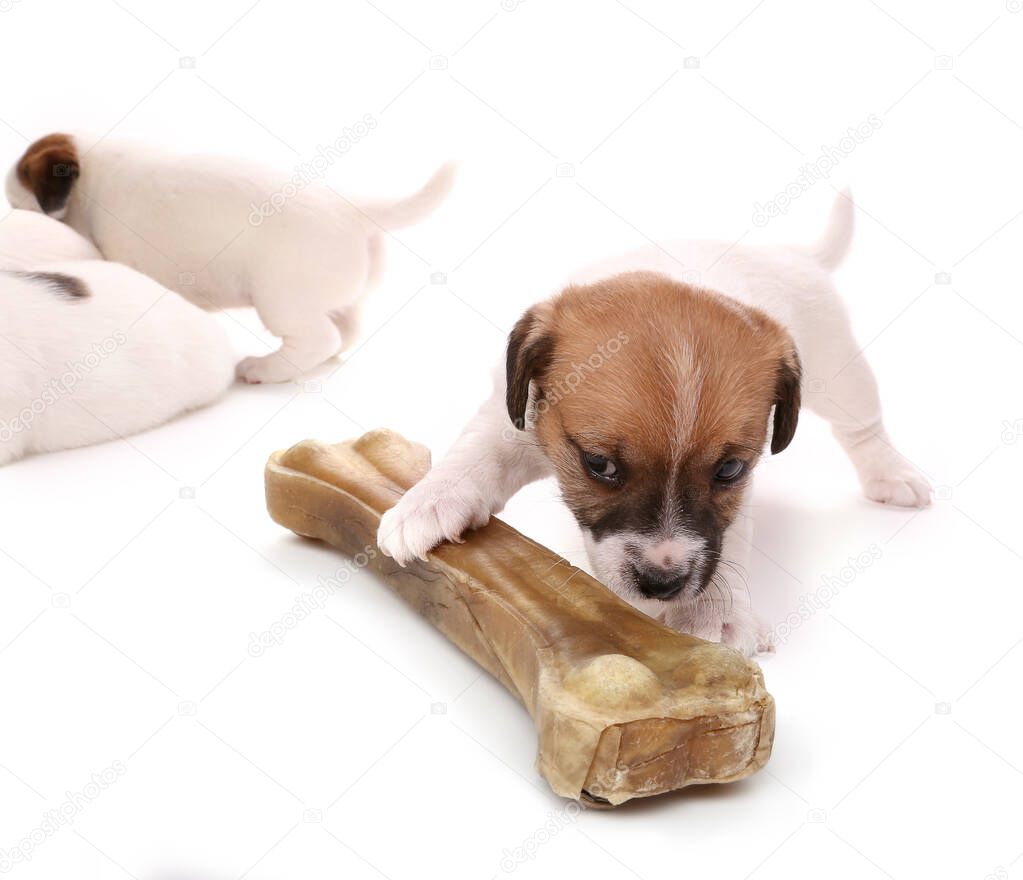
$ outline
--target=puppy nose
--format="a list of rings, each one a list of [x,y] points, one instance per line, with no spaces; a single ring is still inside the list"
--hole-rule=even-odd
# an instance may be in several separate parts
[[[677,539],[669,539],[647,547],[644,551],[644,560],[650,567],[662,572],[676,572],[690,553],[691,549],[684,541]]]
[[[634,575],[637,586],[646,597],[667,600],[672,598],[680,593],[688,580],[689,574],[688,568],[680,570],[668,571],[650,568],[641,570],[633,567]]]

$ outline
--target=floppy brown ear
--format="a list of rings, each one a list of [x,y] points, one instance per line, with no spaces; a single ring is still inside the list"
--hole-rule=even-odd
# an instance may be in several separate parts
[[[27,150],[17,165],[16,173],[20,183],[34,194],[43,212],[49,214],[59,211],[65,206],[75,181],[80,173],[79,159],[73,140],[69,135],[57,133],[49,135],[34,142]]]
[[[771,447],[772,454],[777,454],[786,448],[793,438],[796,429],[801,403],[801,383],[802,373],[800,360],[793,347],[788,354],[781,360],[775,386],[774,414]]]
[[[522,430],[525,425],[525,414],[528,403],[530,381],[539,379],[550,364],[553,352],[554,338],[549,324],[550,314],[549,304],[544,303],[531,308],[518,321],[509,336],[506,360],[506,376],[507,380],[506,401],[509,415],[516,428]]]

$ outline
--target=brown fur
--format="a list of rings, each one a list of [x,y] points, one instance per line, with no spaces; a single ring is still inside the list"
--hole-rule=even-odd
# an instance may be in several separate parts
[[[55,133],[43,137],[31,144],[17,164],[16,172],[19,182],[34,194],[43,212],[49,214],[62,209],[66,203],[72,187],[80,172],[80,166],[76,148],[70,134]]]
[[[90,296],[90,291],[86,284],[79,278],[62,273],[54,272],[26,272],[13,273],[20,277],[41,283],[60,295],[73,300],[86,298]]]
[[[532,377],[543,397],[536,405],[536,435],[556,470],[564,498],[582,524],[598,533],[620,529],[649,530],[670,504],[701,520],[693,525],[700,531],[722,530],[735,516],[744,479],[724,486],[713,478],[720,462],[735,456],[753,468],[765,443],[770,410],[777,401],[775,452],[788,445],[799,408],[799,364],[790,335],[767,315],[707,291],[653,273],[622,274],[591,285],[569,287],[549,303],[527,313],[511,336],[518,348],[509,348],[509,407],[523,396],[521,386],[512,389],[512,381]],[[602,455],[615,461],[621,476],[620,484],[602,482],[586,472],[580,460],[581,451]],[[568,377],[584,376],[568,390]]]

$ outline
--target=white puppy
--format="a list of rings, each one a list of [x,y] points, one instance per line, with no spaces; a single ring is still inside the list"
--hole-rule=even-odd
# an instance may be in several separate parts
[[[216,319],[127,266],[96,260],[43,263],[30,270],[0,270],[0,465],[34,452],[56,451],[114,439],[156,426],[185,411],[205,405],[220,396],[234,379],[234,355]],[[0,253],[9,251],[9,242],[0,231]]]
[[[752,535],[750,475],[768,439],[773,454],[785,449],[794,434],[801,402],[828,421],[856,469],[865,494],[874,501],[912,507],[928,505],[931,491],[926,479],[892,446],[884,427],[875,380],[852,335],[846,311],[829,277],[851,244],[853,202],[845,194],[836,200],[828,230],[817,247],[743,247],[711,242],[677,242],[646,248],[584,270],[559,295],[528,310],[510,335],[501,379],[448,454],[382,518],[379,546],[403,564],[489,520],[522,485],[553,473],[581,528],[596,576],[631,604],[677,628],[751,653],[770,648],[769,635],[752,614],[745,579]],[[823,389],[801,396],[805,380],[824,381]]]
[[[451,188],[454,166],[444,165],[418,193],[398,201],[352,201],[315,182],[296,187],[293,176],[234,158],[163,153],[150,145],[104,139],[90,148],[74,136],[54,133],[33,143],[7,175],[7,196],[13,205],[58,217],[94,242],[105,258],[129,264],[203,308],[255,307],[267,329],[283,340],[278,352],[243,360],[237,371],[248,382],[277,382],[294,378],[347,348],[358,333],[360,303],[382,273],[384,232],[419,222],[435,210]]]
[[[0,218],[0,269],[29,269],[42,263],[57,260],[82,260],[103,259],[93,244],[70,228],[52,219],[32,211],[13,209]]]

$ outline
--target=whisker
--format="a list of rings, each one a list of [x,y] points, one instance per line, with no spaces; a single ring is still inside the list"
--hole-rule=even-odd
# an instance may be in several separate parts
[[[735,587],[731,587],[725,582],[720,567],[725,567],[734,573],[751,606],[752,600],[748,579],[748,571],[731,560],[724,558],[721,550],[709,551],[717,566],[711,581],[719,584],[720,588],[729,593],[730,605],[734,600],[732,593]]]

